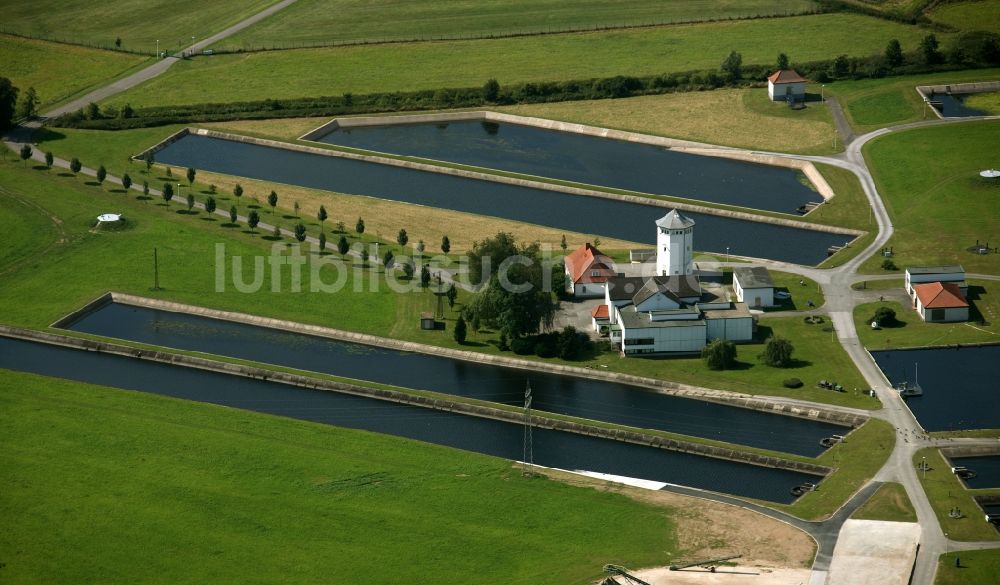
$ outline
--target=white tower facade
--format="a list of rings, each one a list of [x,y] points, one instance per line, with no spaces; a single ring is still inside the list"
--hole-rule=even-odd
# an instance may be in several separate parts
[[[695,222],[681,214],[676,210],[671,210],[667,215],[656,221],[657,231],[656,272],[658,276],[689,275],[693,274],[693,229]]]

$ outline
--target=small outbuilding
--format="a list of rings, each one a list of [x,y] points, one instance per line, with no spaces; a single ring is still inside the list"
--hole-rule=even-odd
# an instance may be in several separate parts
[[[733,288],[738,302],[744,303],[751,307],[769,307],[774,305],[774,284],[768,269],[764,267],[738,267],[733,269]]]
[[[777,71],[768,77],[768,92],[769,98],[773,101],[785,101],[790,99],[794,101],[803,101],[805,98],[805,88],[806,80],[799,75],[794,69],[783,69]]]
[[[436,327],[436,322],[433,312],[422,312],[420,316],[420,324],[422,330],[434,330]]]
[[[959,287],[952,283],[933,282],[914,285],[914,308],[926,322],[956,322],[967,321],[969,317],[969,305]]]

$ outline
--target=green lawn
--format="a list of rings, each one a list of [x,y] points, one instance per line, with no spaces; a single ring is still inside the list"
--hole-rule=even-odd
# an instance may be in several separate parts
[[[991,343],[1000,342],[1000,293],[1000,282],[971,280],[969,297],[974,309],[970,310],[971,321],[963,323],[925,323],[914,310],[891,301],[866,303],[854,307],[854,318],[859,338],[864,346],[870,349],[884,349],[944,345],[963,343]],[[871,318],[879,306],[887,306],[896,312],[898,324],[873,331],[870,326]],[[979,314],[993,316],[986,318],[988,325],[979,324]]]
[[[982,511],[973,499],[973,495],[1000,494],[1000,489],[986,490],[968,490],[952,472],[948,463],[938,450],[933,448],[925,448],[917,452],[913,458],[914,466],[919,465],[925,457],[929,468],[926,472],[918,471],[918,475],[943,530],[951,539],[961,541],[1000,540],[1000,533],[983,519]],[[949,511],[953,508],[958,508],[963,514],[962,518],[950,518]]]
[[[620,75],[646,75],[695,69],[717,69],[731,48],[740,50],[745,64],[770,64],[781,50],[802,61],[827,59],[836,54],[867,55],[881,52],[889,38],[898,38],[907,45],[914,44],[926,33],[923,29],[854,14],[826,14],[808,16],[586,33],[489,40],[436,42],[281,51],[193,58],[177,64],[164,75],[112,99],[112,103],[142,106],[338,95],[347,92],[358,93],[481,86],[491,76],[501,83],[579,79]]]
[[[852,518],[859,519],[904,522],[917,522],[917,516],[902,484],[892,482],[882,485],[868,501],[852,515]]]
[[[996,80],[1000,75],[1000,69],[984,69],[980,70],[957,71],[919,75],[835,82],[826,85],[826,91],[839,98],[849,121],[857,133],[865,133],[886,126],[937,118],[934,113],[925,109],[924,102],[914,88],[919,85],[942,84]]]
[[[982,111],[990,115],[1000,115],[1000,92],[988,92],[984,93],[971,95],[965,99],[965,106]]]
[[[979,30],[1000,33],[1000,0],[976,0],[970,1],[942,3],[931,11],[929,15],[932,20],[963,30]]]
[[[884,464],[893,449],[895,440],[895,430],[891,424],[877,419],[871,419],[848,436],[848,440],[829,449],[817,459],[818,463],[832,467],[836,470],[825,479],[818,490],[807,493],[790,506],[785,506],[761,502],[772,507],[787,511],[800,518],[812,521],[824,519],[836,512],[846,501],[872,478]]]
[[[939,560],[934,585],[994,585],[1000,570],[1000,549],[989,550],[954,552],[942,555]],[[956,567],[956,557],[960,562],[961,567]]]
[[[192,44],[191,37],[202,39],[244,19],[277,2],[277,0],[224,0],[212,2],[201,2],[197,0],[174,0],[167,2],[152,0],[121,0],[111,3],[103,3],[86,0],[36,0],[32,2],[1,1],[0,8],[4,14],[2,29],[19,34],[113,48],[116,38],[120,38],[124,49],[154,54],[158,40],[161,51],[178,50]]]
[[[107,82],[134,67],[145,62],[145,58],[133,55],[21,38],[0,34],[0,61],[3,65],[0,75],[11,79],[12,83],[22,91],[21,95],[30,87],[34,87],[43,107],[55,104],[102,82]],[[15,6],[32,6],[32,3],[19,3]]]
[[[996,241],[997,219],[1000,215],[1000,182],[981,178],[978,171],[997,166],[996,152],[1000,142],[1000,121],[981,121],[940,126],[889,134],[872,141],[865,146],[864,153],[896,231],[888,243],[895,251],[894,263],[901,268],[917,265],[962,264],[969,272],[1000,274],[1000,254],[980,255],[965,251],[976,242]],[[879,272],[882,258],[875,255],[863,265],[862,271],[870,273]]]
[[[809,0],[793,0],[786,2],[775,0],[656,0],[640,3],[623,0],[580,0],[570,3],[553,0],[506,0],[423,2],[419,0],[399,0],[391,2],[362,2],[358,0],[301,0],[278,14],[219,43],[217,47],[248,49],[365,41],[455,39],[605,28],[777,15],[802,14],[816,9],[817,5]]]
[[[646,506],[624,496],[537,478],[528,480],[504,460],[403,439],[9,371],[0,371],[0,458],[6,479],[0,498],[4,527],[0,539],[5,583],[264,582],[349,582],[361,575],[373,582],[409,582],[468,583],[470,574],[486,583],[587,582],[597,578],[605,561],[637,566],[656,564],[678,550],[670,509]]]

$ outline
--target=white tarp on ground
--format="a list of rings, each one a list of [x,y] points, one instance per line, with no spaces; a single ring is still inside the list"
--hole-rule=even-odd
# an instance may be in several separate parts
[[[827,585],[907,585],[911,575],[921,531],[917,523],[858,520],[845,521],[832,557]]]

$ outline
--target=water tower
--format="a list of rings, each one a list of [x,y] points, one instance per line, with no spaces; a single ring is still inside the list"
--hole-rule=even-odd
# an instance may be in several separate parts
[[[672,210],[662,218],[656,221],[657,231],[657,261],[656,272],[658,276],[689,275],[693,274],[693,229],[695,222],[681,214],[676,210]]]

